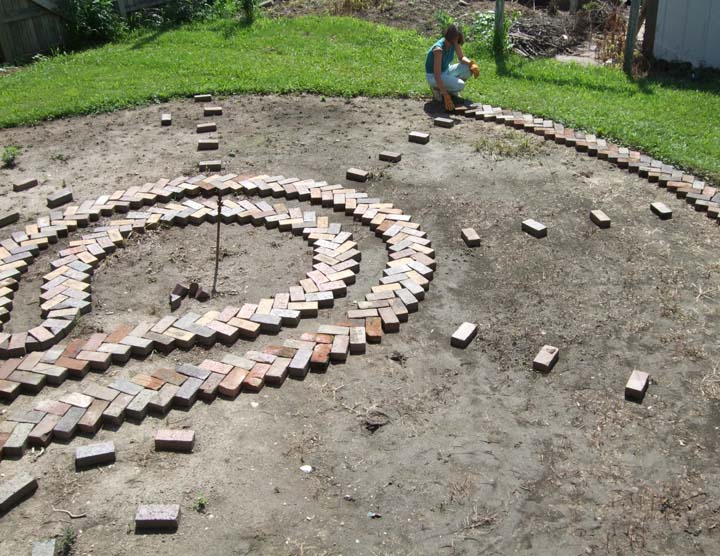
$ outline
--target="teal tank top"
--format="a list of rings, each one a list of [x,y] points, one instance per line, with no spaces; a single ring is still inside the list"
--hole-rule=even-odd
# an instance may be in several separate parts
[[[436,47],[440,47],[442,50],[441,74],[447,71],[452,60],[455,54],[454,46],[447,50],[444,48],[445,40],[446,39],[442,38],[435,43],[434,43],[427,53],[425,67],[426,73],[430,74],[434,73],[434,55],[433,51]]]

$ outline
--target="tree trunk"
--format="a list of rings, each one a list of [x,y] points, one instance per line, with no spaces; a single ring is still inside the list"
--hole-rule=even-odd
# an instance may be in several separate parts
[[[632,75],[633,60],[637,34],[640,6],[640,0],[632,0],[628,25],[625,49],[623,70],[628,76]]]
[[[494,49],[497,54],[504,52],[505,42],[504,17],[504,0],[496,0],[495,15],[494,44]]]

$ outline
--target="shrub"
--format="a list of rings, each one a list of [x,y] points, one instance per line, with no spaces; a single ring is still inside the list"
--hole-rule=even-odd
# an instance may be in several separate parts
[[[2,154],[2,164],[4,168],[11,168],[15,166],[15,162],[17,157],[20,153],[20,148],[16,146],[11,145],[4,148]]]
[[[115,9],[114,0],[63,0],[62,8],[66,17],[66,25],[72,45],[77,46],[112,40],[118,37],[124,30],[125,24]]]
[[[245,17],[245,18],[248,23],[252,23],[255,19],[257,14],[256,11],[257,9],[255,4],[255,0],[242,0],[242,7]]]
[[[476,48],[492,51],[494,47],[494,37],[495,15],[494,11],[477,12],[470,25],[470,38],[475,44]],[[508,35],[511,24],[519,18],[520,13],[516,11],[505,12],[504,23],[504,34],[502,51],[509,52],[512,48],[512,43]]]
[[[443,34],[449,25],[455,22],[453,16],[443,10],[438,10],[435,15],[435,18],[439,28],[440,34]]]

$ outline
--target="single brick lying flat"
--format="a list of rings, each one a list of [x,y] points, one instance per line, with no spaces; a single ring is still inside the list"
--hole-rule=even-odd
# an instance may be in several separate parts
[[[142,530],[174,530],[178,527],[180,515],[180,506],[176,504],[166,505],[159,505],[155,504],[147,505],[138,505],[135,517],[135,524],[137,529]]]
[[[198,167],[201,172],[206,171],[220,171],[222,168],[222,160],[207,160],[199,162]]]
[[[465,322],[455,331],[451,338],[451,346],[465,349],[475,337],[477,333],[478,326],[475,323]]]
[[[219,141],[215,139],[203,139],[198,141],[198,145],[197,150],[200,151],[211,150],[215,150],[219,149]]]
[[[590,210],[590,220],[600,228],[609,228],[611,225],[611,219],[601,210]]]
[[[542,238],[547,236],[547,227],[533,219],[528,219],[522,222],[522,231],[523,231],[537,238]]]
[[[638,370],[633,370],[625,387],[625,399],[641,403],[647,390],[649,382],[649,374]]]
[[[197,124],[196,128],[196,132],[199,133],[204,133],[217,131],[217,124],[214,122],[210,122],[206,123],[203,123]]]
[[[190,452],[194,449],[195,435],[195,431],[184,429],[176,430],[164,429],[156,431],[155,440],[155,447],[156,451],[165,451]]]
[[[414,131],[409,133],[409,142],[421,144],[427,144],[430,139],[430,135],[427,133]]]
[[[396,163],[401,161],[402,157],[401,153],[390,151],[382,151],[379,155],[379,160],[383,161]]]
[[[13,192],[19,192],[24,191],[38,185],[38,180],[35,178],[29,178],[13,183]]]
[[[47,208],[55,208],[63,205],[72,201],[73,199],[73,194],[71,189],[67,188],[56,192],[52,194],[47,197]]]
[[[544,372],[548,372],[553,368],[557,361],[559,356],[559,349],[553,346],[545,345],[540,350],[533,362],[533,369]]]
[[[481,242],[480,237],[477,233],[473,228],[466,228],[461,230],[461,237],[468,247],[476,247],[480,246]]]
[[[15,211],[5,212],[0,213],[0,228],[16,222],[19,220],[19,212]]]
[[[435,118],[434,119],[434,125],[438,127],[448,128],[452,128],[454,126],[455,122],[454,120],[450,118],[441,117],[437,117]]]
[[[47,540],[37,541],[33,543],[31,556],[56,556],[59,552],[56,539],[49,539]]]
[[[76,468],[80,469],[97,465],[114,463],[116,459],[116,453],[114,444],[111,440],[107,442],[97,443],[78,447],[76,450],[75,459]]]
[[[37,480],[28,473],[23,472],[0,484],[0,513],[5,513],[24,500],[33,494],[37,488]]]
[[[194,100],[196,103],[205,102],[211,102],[212,100],[212,95],[210,94],[197,94],[195,95],[194,96]]]
[[[346,179],[352,181],[363,182],[367,181],[369,176],[369,172],[359,169],[355,168],[351,168],[346,171]]]
[[[223,111],[222,107],[212,106],[208,106],[204,108],[204,116],[213,116],[222,115]]]
[[[172,123],[172,118],[171,114],[167,113],[165,113],[161,115],[161,125],[164,126],[170,126]]]
[[[652,212],[658,216],[662,220],[672,219],[672,210],[665,205],[664,203],[660,202],[655,202],[650,205]]]

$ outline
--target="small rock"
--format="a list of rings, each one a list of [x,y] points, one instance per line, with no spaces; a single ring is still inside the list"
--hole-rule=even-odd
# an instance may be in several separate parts
[[[313,467],[309,465],[304,465],[300,467],[300,470],[305,473],[310,473],[314,471]]]

